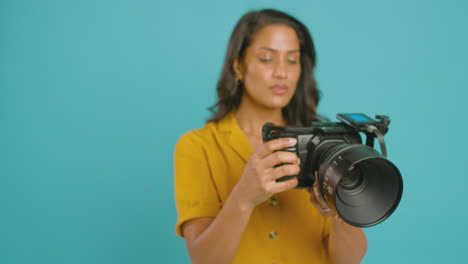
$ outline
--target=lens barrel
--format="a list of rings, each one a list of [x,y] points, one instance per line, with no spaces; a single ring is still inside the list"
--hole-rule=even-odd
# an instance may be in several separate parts
[[[321,156],[324,157],[318,171],[318,179],[324,199],[332,209],[336,211],[344,221],[354,226],[361,227],[367,227],[375,225],[387,219],[394,211],[398,205],[402,196],[403,186],[402,178],[399,170],[394,164],[381,155],[374,149],[366,145],[354,144],[339,144],[327,149]]]

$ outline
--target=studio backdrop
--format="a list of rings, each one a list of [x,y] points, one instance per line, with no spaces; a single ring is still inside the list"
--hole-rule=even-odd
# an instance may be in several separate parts
[[[463,1],[402,1],[265,1],[110,1],[106,0],[60,1],[2,0],[0,7],[0,263],[10,264],[41,263],[112,264],[135,263],[190,263],[183,240],[175,236],[176,215],[173,186],[173,153],[175,143],[184,132],[203,126],[210,113],[207,108],[215,103],[215,89],[231,31],[241,15],[252,9],[275,8],[289,13],[305,23],[312,33],[318,56],[316,78],[323,97],[317,111],[332,119],[339,112],[362,112],[370,115],[387,114],[392,120],[386,139],[388,157],[400,168],[405,185],[401,203],[393,215],[381,224],[365,229],[369,242],[369,249],[363,263],[456,263],[468,258],[467,200],[466,141],[468,37],[467,3]]]

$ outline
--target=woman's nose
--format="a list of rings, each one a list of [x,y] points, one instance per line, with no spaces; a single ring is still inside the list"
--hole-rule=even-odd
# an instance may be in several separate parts
[[[273,77],[282,79],[286,79],[288,75],[286,66],[284,62],[277,62],[274,66]]]

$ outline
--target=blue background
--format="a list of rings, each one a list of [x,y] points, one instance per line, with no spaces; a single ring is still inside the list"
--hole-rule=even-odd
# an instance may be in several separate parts
[[[467,1],[417,1],[373,1],[179,1],[165,2],[136,0],[132,1],[53,1],[1,0],[0,8],[0,263],[189,263],[184,243],[174,232],[176,213],[174,208],[172,159],[174,144],[185,131],[202,126],[209,113],[206,108],[214,103],[216,85],[231,30],[242,14],[251,9],[271,7],[287,11],[305,23],[311,31],[318,51],[317,79],[323,95],[319,112],[333,118],[337,112],[363,112],[370,115],[387,113],[392,119],[387,141],[389,157],[401,169],[405,184],[403,199],[398,209],[386,222],[366,230],[369,240],[369,251],[363,263],[456,263],[468,258],[467,197],[466,142],[468,34]]]

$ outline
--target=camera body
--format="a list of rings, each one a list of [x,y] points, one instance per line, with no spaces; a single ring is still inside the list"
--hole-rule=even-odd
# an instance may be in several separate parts
[[[263,142],[279,138],[296,138],[298,142],[295,146],[279,150],[293,152],[300,158],[300,174],[282,177],[276,181],[283,181],[297,176],[298,182],[297,188],[304,188],[309,189],[317,181],[321,195],[330,209],[338,213],[344,221],[351,225],[359,227],[366,227],[375,225],[383,221],[391,215],[397,207],[401,199],[403,188],[403,183],[400,171],[393,163],[386,158],[386,150],[383,135],[388,132],[389,117],[377,115],[374,120],[365,114],[338,114],[337,117],[340,122],[317,121],[310,127],[287,127],[275,126],[270,123],[265,124],[262,131]],[[376,137],[379,142],[382,155],[373,147]],[[363,145],[362,134],[366,135],[366,141]]]
[[[263,126],[262,135],[264,142],[279,138],[296,138],[298,143],[293,147],[282,149],[279,151],[286,151],[294,153],[301,159],[299,175],[286,176],[276,181],[284,181],[297,176],[298,182],[297,188],[309,188],[314,184],[315,178],[315,174],[319,171],[320,165],[332,154],[335,148],[337,152],[345,144],[362,144],[361,132],[366,135],[366,145],[373,149],[374,140],[376,136],[376,130],[380,131],[382,135],[387,132],[390,121],[387,116],[377,115],[375,120],[364,114],[358,113],[337,114],[338,122],[322,121],[314,122],[311,127],[285,127],[275,126],[271,123],[268,123]]]

